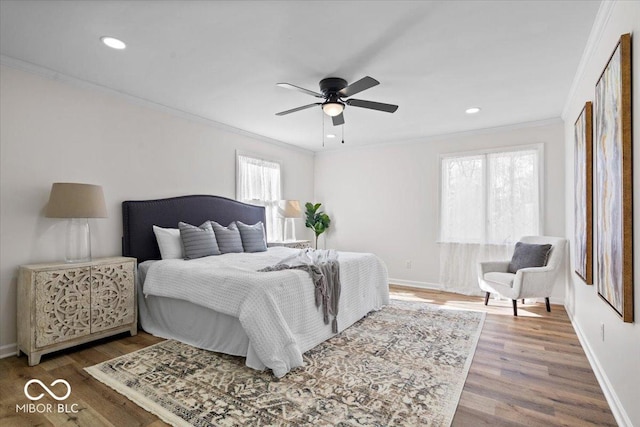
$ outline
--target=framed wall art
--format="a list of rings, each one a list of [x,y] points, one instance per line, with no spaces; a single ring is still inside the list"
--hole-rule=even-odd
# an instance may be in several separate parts
[[[574,126],[574,142],[575,146],[574,181],[575,194],[574,199],[574,260],[575,272],[588,284],[593,284],[593,229],[592,224],[593,214],[592,210],[593,206],[593,138],[592,115],[592,103],[587,101]]]
[[[612,307],[622,318],[624,322],[633,322],[632,190],[632,127],[631,104],[631,34],[624,34],[620,39],[596,85],[594,109],[595,128],[596,202],[596,256],[597,264],[595,281],[598,295]]]

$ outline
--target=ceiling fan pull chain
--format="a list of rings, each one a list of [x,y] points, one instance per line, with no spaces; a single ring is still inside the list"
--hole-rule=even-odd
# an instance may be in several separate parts
[[[322,113],[322,146],[324,149],[325,145],[325,115],[326,114]]]
[[[342,127],[342,144],[344,144],[344,134],[345,124],[343,124]]]

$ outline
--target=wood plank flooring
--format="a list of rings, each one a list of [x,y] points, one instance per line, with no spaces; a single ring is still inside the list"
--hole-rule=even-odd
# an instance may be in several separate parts
[[[544,302],[533,304],[518,304],[518,317],[513,316],[511,300],[496,301],[490,298],[488,306],[484,306],[484,297],[471,297],[450,293],[392,286],[392,293],[397,299],[420,300],[453,308],[479,310],[487,312],[483,329],[453,422],[453,426],[598,426],[617,425],[565,311],[563,306],[552,305],[550,314],[546,311]]]
[[[419,300],[454,308],[487,311],[487,317],[453,422],[453,426],[616,426],[615,421],[563,307],[552,304],[551,313],[547,313],[543,303],[519,305],[517,319],[512,316],[511,301],[490,300],[488,308],[483,305],[483,298],[403,287],[392,285],[391,292],[394,297],[409,300]],[[114,391],[90,377],[82,368],[146,347],[162,340],[140,331],[136,337],[122,335],[44,356],[41,364],[28,368],[26,356],[0,359],[0,426],[78,426],[83,427],[114,426],[118,427],[139,426],[160,427],[166,424]],[[24,384],[31,378],[37,378],[48,384],[59,377],[65,379],[72,385],[72,395],[64,402],[77,404],[78,413],[72,414],[43,413],[16,413],[16,405],[28,403],[23,391]],[[58,403],[46,395],[39,403]]]

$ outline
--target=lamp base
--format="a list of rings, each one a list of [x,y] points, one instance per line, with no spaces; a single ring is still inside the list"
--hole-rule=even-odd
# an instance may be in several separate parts
[[[294,218],[285,218],[284,234],[284,238],[283,241],[294,241],[296,240],[295,229],[295,225]]]
[[[91,244],[90,229],[88,219],[73,218],[68,220],[67,225],[67,236],[65,256],[66,262],[71,263],[86,262],[91,261]]]

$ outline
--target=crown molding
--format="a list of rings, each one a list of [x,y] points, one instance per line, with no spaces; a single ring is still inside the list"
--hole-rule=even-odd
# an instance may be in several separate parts
[[[148,108],[190,121],[206,125],[221,130],[298,152],[314,156],[314,151],[278,140],[254,133],[219,122],[185,111],[164,105],[144,98],[139,97],[85,80],[38,65],[5,55],[0,55],[0,64],[12,68],[41,76],[56,81],[60,81],[80,88],[98,91],[122,98],[131,103],[140,106]]]
[[[580,61],[572,82],[570,89],[566,98],[564,107],[561,116],[566,121],[574,96],[583,77],[588,63],[591,59],[596,48],[599,44],[607,24],[610,18],[617,0],[603,0],[600,5]]]
[[[326,152],[353,150],[364,150],[383,147],[394,146],[421,144],[432,142],[443,141],[454,138],[482,135],[505,132],[535,127],[547,126],[564,123],[560,117],[518,123],[500,126],[491,127],[458,132],[441,134],[436,135],[410,138],[391,142],[384,142],[373,144],[367,144],[354,146],[330,148],[315,152],[317,155]]]

